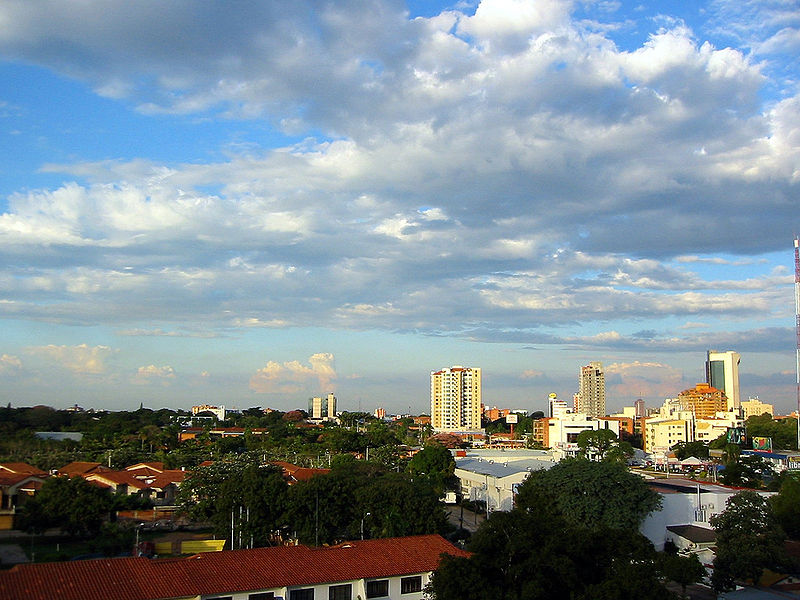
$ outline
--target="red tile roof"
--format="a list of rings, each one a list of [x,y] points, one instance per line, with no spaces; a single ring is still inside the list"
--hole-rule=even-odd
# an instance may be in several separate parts
[[[104,487],[111,487],[115,488],[120,485],[126,485],[134,489],[141,490],[147,488],[146,484],[135,477],[130,473],[126,471],[106,471],[104,472],[88,474],[85,479],[90,482],[99,484]]]
[[[78,475],[82,476],[91,472],[106,471],[110,469],[97,462],[87,462],[75,461],[77,462],[72,462],[58,469],[59,474],[71,477]]]
[[[63,600],[146,600],[263,590],[291,586],[344,582],[367,578],[397,576],[429,572],[436,569],[442,553],[460,556],[469,556],[436,534],[410,537],[357,541],[329,547],[286,546],[199,554],[185,559],[150,560],[143,558],[127,558],[21,565],[0,573],[0,597],[45,600],[56,598]]]
[[[0,471],[6,471],[14,473],[20,473],[38,475],[44,475],[48,474],[44,471],[26,463],[20,462],[8,462],[4,463],[0,463]]]
[[[134,472],[141,471],[164,472],[164,462],[151,462],[149,463],[139,463],[129,466],[124,469],[127,471]]]

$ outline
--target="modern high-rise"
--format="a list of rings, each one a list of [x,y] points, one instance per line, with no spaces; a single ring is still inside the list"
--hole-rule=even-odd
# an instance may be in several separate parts
[[[580,369],[579,390],[574,397],[574,407],[576,413],[583,414],[594,417],[604,417],[606,414],[605,391],[605,383],[603,367],[601,362],[594,361]]]
[[[475,431],[481,429],[481,369],[457,366],[432,372],[430,376],[431,418],[431,424],[434,430],[439,432],[462,431]]]
[[[741,403],[739,387],[739,365],[741,357],[738,353],[731,351],[721,352],[711,350],[707,351],[706,371],[706,383],[715,388],[724,392],[727,399],[727,411],[738,411],[741,407]]]
[[[314,397],[309,402],[309,415],[311,419],[315,419],[330,420],[336,418],[336,405],[337,399],[333,393],[329,393],[326,397]]]

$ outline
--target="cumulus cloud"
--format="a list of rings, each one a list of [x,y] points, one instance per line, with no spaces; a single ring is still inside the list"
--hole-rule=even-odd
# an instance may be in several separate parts
[[[174,369],[170,365],[158,366],[152,364],[150,365],[139,367],[133,381],[135,383],[139,383],[143,384],[155,382],[157,381],[163,384],[167,383],[176,376]]]
[[[312,389],[314,393],[326,393],[334,391],[333,384],[337,377],[334,365],[334,355],[329,353],[317,353],[308,358],[308,366],[296,360],[281,363],[269,361],[250,378],[250,389],[257,393],[278,393],[295,394],[303,390]]]
[[[22,368],[22,361],[16,356],[6,354],[2,354],[0,357],[0,376],[12,375],[18,373]]]
[[[712,1],[703,24],[673,19],[614,21],[620,3],[577,3],[564,0],[483,0],[471,11],[462,4],[429,17],[409,18],[401,2],[243,2],[234,11],[201,2],[106,2],[103,9],[54,1],[10,1],[0,6],[0,55],[88,83],[96,92],[166,120],[173,114],[283,133],[282,147],[232,138],[212,159],[163,162],[145,157],[42,165],[43,171],[65,182],[48,188],[26,186],[10,196],[0,220],[0,260],[20,268],[0,270],[0,318],[75,325],[112,325],[121,336],[202,337],[235,335],[241,330],[323,327],[460,336],[472,340],[628,350],[694,348],[727,335],[754,349],[779,345],[786,333],[771,320],[786,313],[789,272],[759,270],[759,257],[784,247],[793,234],[800,160],[800,98],[777,53],[795,46],[797,25],[784,3]],[[251,378],[251,389],[266,393],[299,390],[316,381],[322,394],[336,377],[331,360],[269,362]],[[681,323],[703,323],[690,338],[673,335]],[[635,30],[642,40],[626,47],[614,33]],[[731,332],[729,323],[758,319]],[[578,11],[598,9],[588,21]]]
[[[688,380],[682,371],[664,363],[635,361],[628,363],[615,362],[604,366],[607,385],[607,395],[617,398],[659,398],[676,397],[678,393],[687,387]]]
[[[106,360],[116,352],[108,346],[90,346],[86,344],[81,344],[76,346],[65,346],[51,345],[27,348],[27,352],[31,355],[44,359],[58,366],[79,375],[99,375],[107,371]]]

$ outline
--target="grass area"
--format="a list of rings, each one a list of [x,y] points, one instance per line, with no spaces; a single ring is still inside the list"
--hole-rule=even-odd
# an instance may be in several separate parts
[[[0,543],[7,544],[18,544],[32,561],[37,563],[46,562],[68,561],[78,557],[89,557],[102,554],[104,547],[101,539],[78,539],[67,536],[19,536],[21,537],[3,539]],[[161,532],[140,531],[140,541],[157,541],[165,535]],[[120,553],[125,552],[124,547],[130,546],[128,556],[133,550],[134,542],[132,538],[130,544],[124,543]]]

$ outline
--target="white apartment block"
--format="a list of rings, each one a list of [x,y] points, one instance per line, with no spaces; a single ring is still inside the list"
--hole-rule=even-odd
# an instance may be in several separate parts
[[[761,402],[759,398],[755,397],[741,402],[741,406],[743,413],[743,417],[745,420],[753,416],[759,416],[765,413],[769,414],[770,416],[774,416],[774,406],[771,404]]]
[[[577,441],[578,436],[584,431],[607,429],[613,431],[619,438],[620,432],[620,421],[600,419],[580,413],[569,413],[557,418],[548,419],[544,442],[544,446],[552,448],[555,452],[558,459],[568,456],[576,456],[579,452]]]
[[[481,368],[454,366],[430,373],[431,425],[435,432],[477,431],[481,429]]]

